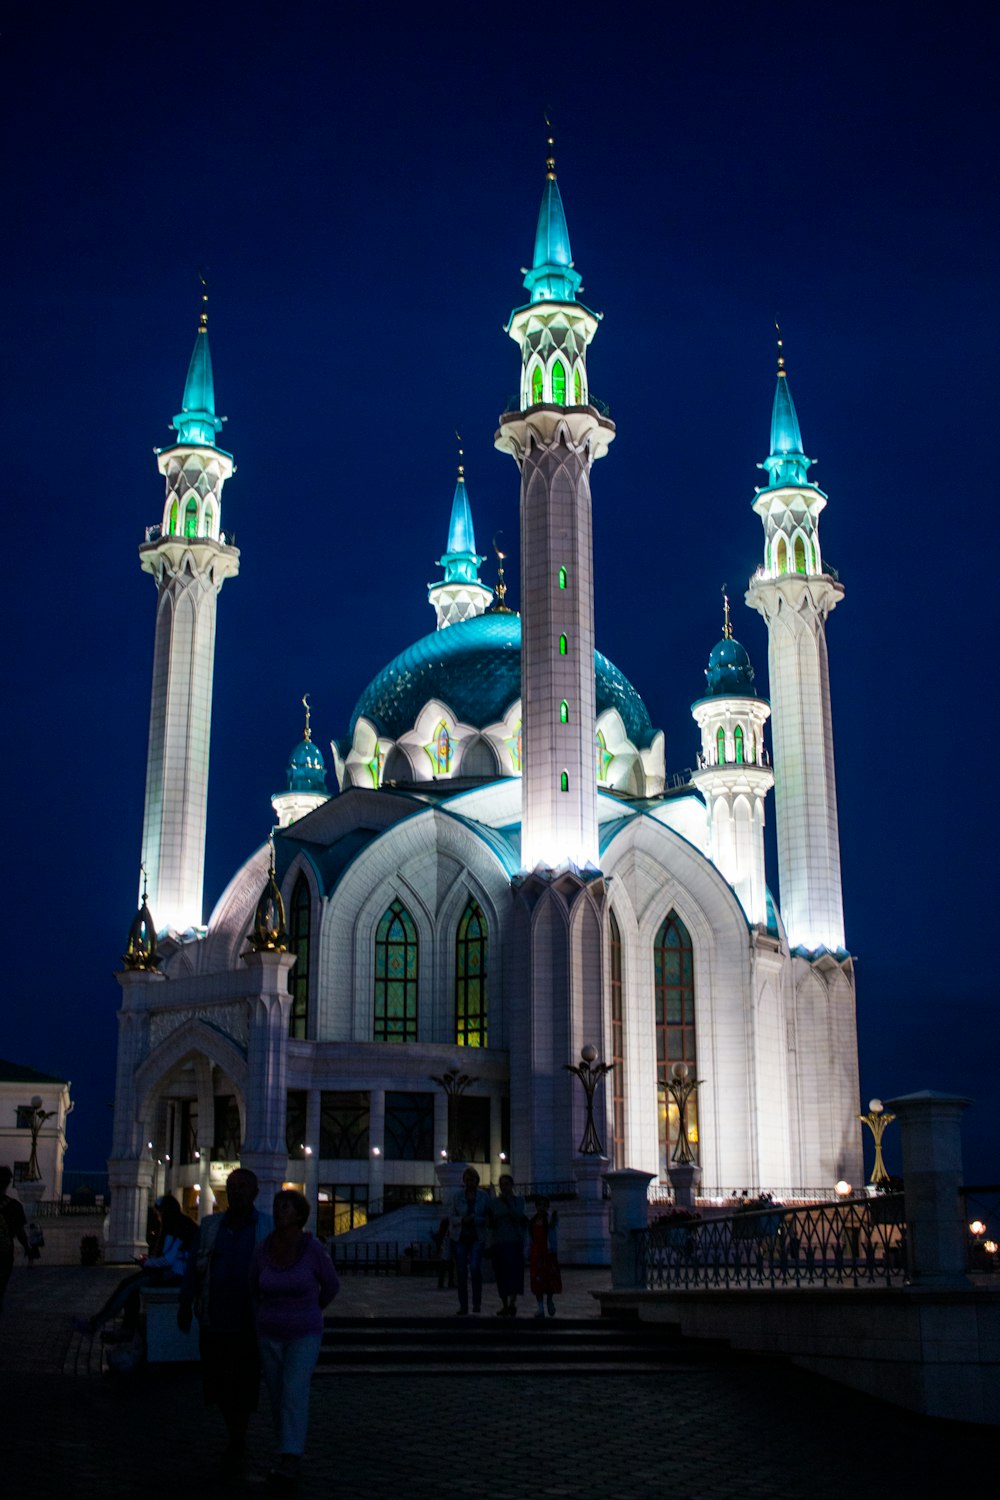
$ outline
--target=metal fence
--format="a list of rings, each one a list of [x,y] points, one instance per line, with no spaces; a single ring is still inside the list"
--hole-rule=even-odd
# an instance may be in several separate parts
[[[901,1284],[906,1268],[903,1196],[892,1194],[864,1200],[849,1200],[791,1209],[778,1206],[706,1220],[678,1222],[667,1219],[635,1234],[642,1284],[649,1289],[754,1287]]]
[[[984,1275],[1000,1275],[1000,1184],[968,1185],[961,1189],[964,1219],[967,1228],[969,1272],[978,1277]]]

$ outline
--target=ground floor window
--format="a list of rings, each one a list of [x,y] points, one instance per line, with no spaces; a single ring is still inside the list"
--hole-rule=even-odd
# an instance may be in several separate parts
[[[399,1160],[434,1161],[434,1093],[387,1092],[385,1096],[385,1128],[384,1157],[386,1161]]]
[[[350,1230],[362,1227],[368,1222],[368,1188],[366,1184],[324,1185],[319,1186],[316,1219],[316,1232],[327,1238],[346,1233]]]

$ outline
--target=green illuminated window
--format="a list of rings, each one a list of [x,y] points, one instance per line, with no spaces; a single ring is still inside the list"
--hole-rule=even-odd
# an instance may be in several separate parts
[[[488,927],[483,913],[476,900],[470,900],[459,924],[456,943],[456,1042],[460,1045],[484,1048],[487,1044],[487,981]]]
[[[198,510],[197,501],[192,497],[188,502],[185,511],[184,535],[188,538],[195,538],[197,535],[197,528]]]
[[[676,913],[672,911],[661,926],[654,943],[654,972],[655,1018],[658,1081],[663,1085],[670,1076],[673,1065],[678,1062],[686,1063],[692,1076],[696,1076],[696,1064],[693,953],[690,935]],[[679,1122],[677,1108],[661,1088],[659,1099],[659,1139],[661,1176],[666,1178],[666,1169],[676,1141]],[[692,1095],[687,1106],[688,1138],[697,1158],[698,1128],[697,1095]]]
[[[294,887],[290,905],[288,931],[288,951],[296,956],[296,964],[288,976],[288,987],[292,997],[289,1019],[289,1036],[298,1039],[305,1039],[307,1022],[311,931],[311,898],[309,886],[305,876],[300,874]]]
[[[757,744],[757,739],[755,731],[751,730],[750,762],[755,765],[758,761]]]
[[[796,536],[794,544],[794,554],[795,572],[804,575],[806,571],[805,546],[801,536]]]
[[[552,399],[554,403],[562,406],[566,405],[566,375],[565,368],[561,361],[557,359],[554,363],[552,369]]]
[[[568,792],[569,788],[569,779],[567,770],[562,770],[560,778],[560,788],[561,792]]]
[[[574,372],[574,402],[577,406],[583,404],[582,383],[581,369],[577,367]]]
[[[559,638],[559,654],[565,657],[568,653],[568,643],[566,634],[561,634]]]
[[[532,403],[536,404],[541,402],[543,398],[543,377],[541,368],[537,365],[532,373],[531,382],[531,389]]]
[[[566,567],[560,567],[559,572],[559,589],[564,590],[567,586],[568,576]]]
[[[744,733],[741,726],[737,725],[734,732],[735,750],[735,759],[737,764],[744,764]]]
[[[418,939],[413,919],[398,899],[392,902],[379,923],[375,939],[375,980],[373,1040],[389,1042],[409,1042],[417,1040],[418,954]]]
[[[562,700],[560,707],[560,719],[561,723],[566,724],[569,722],[569,709],[567,700]]]
[[[171,504],[169,516],[169,534],[176,535],[178,531],[178,503],[175,498]]]
[[[777,566],[779,575],[784,575],[787,571],[787,548],[785,539],[783,537],[779,539],[777,553]]]
[[[204,535],[210,538],[214,525],[214,513],[212,505],[207,503],[204,513]]]
[[[724,729],[720,727],[717,732],[717,760],[718,764],[725,764],[726,760],[726,753],[725,734]]]
[[[810,539],[810,548],[812,571],[815,575],[819,570],[818,565],[816,547],[814,541]]]

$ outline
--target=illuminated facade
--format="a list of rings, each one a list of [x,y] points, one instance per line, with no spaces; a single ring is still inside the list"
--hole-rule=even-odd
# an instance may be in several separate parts
[[[636,689],[595,647],[590,471],[616,435],[605,409],[592,395],[586,357],[600,320],[581,303],[560,190],[550,155],[525,303],[507,327],[521,354],[519,403],[501,416],[495,445],[515,458],[521,478],[521,614],[482,582],[465,469],[459,467],[440,579],[428,586],[437,629],[402,651],[368,683],[331,755],[339,792],[328,795],[325,760],[309,729],[289,760],[287,788],[275,794],[274,880],[284,902],[283,932],[272,892],[264,933],[258,903],[270,877],[267,844],[234,875],[203,928],[200,905],[204,810],[197,774],[189,797],[163,793],[173,695],[198,704],[205,743],[178,735],[183,763],[207,769],[211,650],[179,652],[167,630],[181,614],[170,590],[198,588],[203,606],[238,563],[219,533],[219,492],[232,464],[214,445],[214,400],[178,417],[180,442],[159,458],[169,486],[162,530],[141,551],[160,584],[145,849],[159,960],[131,959],[124,973],[112,1179],[114,1243],[122,1251],[143,1238],[147,1193],[165,1185],[204,1209],[236,1159],[254,1168],[266,1188],[297,1181],[321,1204],[320,1227],[340,1229],[426,1193],[451,1144],[490,1181],[506,1159],[522,1182],[585,1182],[593,1166],[576,1155],[584,1124],[583,1090],[564,1069],[591,1042],[615,1067],[597,1101],[599,1131],[615,1164],[666,1175],[676,1130],[661,1085],[683,1060],[703,1082],[687,1121],[705,1192],[746,1188],[827,1192],[839,1178],[861,1180],[853,968],[843,942],[824,618],[843,590],[822,564],[816,520],[826,498],[810,483],[784,367],[780,367],[766,488],[754,500],[765,527],[765,560],[746,597],[769,622],[771,705],[757,693],[750,661],[726,622],[692,711],[701,739],[696,771],[667,783],[663,741]],[[164,808],[201,851],[181,904],[164,876]],[[763,837],[766,797],[776,785],[781,910],[767,891]],[[436,1082],[459,1059],[473,1080],[452,1109]],[[200,333],[192,369],[208,360],[207,334]],[[161,634],[170,648],[169,683],[163,686]],[[773,768],[764,738],[769,716],[776,742]],[[182,533],[193,495],[196,533]]]

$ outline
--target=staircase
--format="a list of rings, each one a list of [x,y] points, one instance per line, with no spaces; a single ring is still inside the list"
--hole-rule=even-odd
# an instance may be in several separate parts
[[[532,1312],[512,1320],[486,1317],[328,1319],[316,1373],[318,1377],[344,1375],[453,1375],[460,1372],[489,1375],[654,1373],[719,1359],[728,1348],[719,1341],[686,1342],[669,1327],[597,1318],[582,1319],[560,1318],[535,1320]]]

